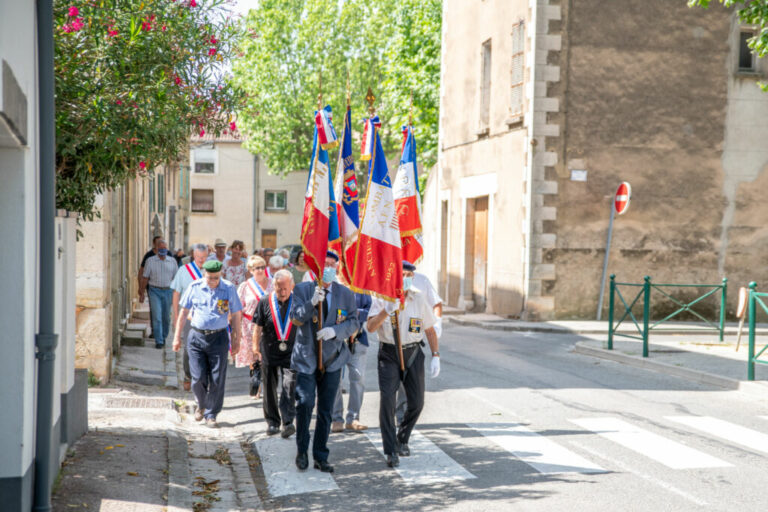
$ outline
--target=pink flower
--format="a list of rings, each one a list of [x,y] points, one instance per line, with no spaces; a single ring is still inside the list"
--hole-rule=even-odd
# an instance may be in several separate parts
[[[119,34],[118,30],[108,30],[108,33],[109,37],[114,37],[119,35]]]
[[[117,99],[116,102],[117,105],[123,105],[123,102],[119,99]]]
[[[211,36],[210,41],[210,43],[214,45],[218,43],[218,40],[213,36]]]
[[[229,127],[232,132],[236,131],[236,124],[233,120],[233,122],[230,122]]]
[[[142,23],[142,30],[146,31],[150,31],[151,29],[151,23],[147,21],[143,22]]]
[[[165,32],[167,27],[165,26],[167,25],[162,25],[161,31],[162,30],[164,32]]]
[[[189,7],[197,7],[197,3],[196,0],[191,0],[189,5],[191,6]]]
[[[210,48],[208,51],[208,55],[211,56],[215,55],[217,51],[216,48]]]
[[[174,81],[177,86],[181,84],[182,80],[181,79],[179,76],[176,76],[174,79]]]
[[[68,16],[73,17],[74,17],[78,16],[79,12],[79,10],[77,7],[73,6],[71,6],[70,8],[69,6]]]
[[[201,127],[199,134],[200,137],[203,137],[205,134],[205,130],[202,128]]]
[[[61,29],[64,33],[68,33],[72,32],[72,29],[69,24],[66,24],[62,25]]]
[[[147,165],[145,161],[140,161],[139,164],[140,169],[142,170],[146,170],[147,166]]]
[[[81,18],[75,18],[71,24],[70,27],[72,32],[73,31],[77,31],[81,30],[84,26],[84,24]]]

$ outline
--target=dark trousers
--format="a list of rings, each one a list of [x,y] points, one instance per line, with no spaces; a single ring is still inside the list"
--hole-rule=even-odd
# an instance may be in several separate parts
[[[424,356],[420,345],[416,344],[404,349],[403,354],[407,363],[414,351],[418,351],[411,365],[404,374],[400,369],[396,346],[381,342],[378,355],[378,376],[380,392],[380,403],[379,420],[383,444],[384,454],[395,454],[395,441],[402,443],[407,443],[423,408],[425,387]],[[396,395],[402,381],[407,399],[407,406],[403,419],[395,433],[395,417]]]
[[[315,393],[317,389],[317,413],[312,452],[314,461],[327,461],[329,453],[327,443],[330,432],[331,415],[337,390],[340,381],[341,369],[334,372],[324,372],[317,371],[313,374],[297,373],[296,388],[296,410],[297,430],[296,437],[298,452],[303,453],[308,450],[309,442],[309,426],[315,401]]]
[[[223,406],[226,374],[228,362],[227,358],[229,338],[226,330],[206,336],[192,328],[189,335],[187,348],[191,375],[191,388],[196,398],[199,408],[204,411],[205,418],[216,418]]]
[[[296,371],[289,368],[276,365],[268,365],[262,364],[263,407],[264,417],[268,425],[278,427],[292,423],[296,415],[295,399],[296,379]],[[278,403],[278,379],[282,374],[282,382]]]

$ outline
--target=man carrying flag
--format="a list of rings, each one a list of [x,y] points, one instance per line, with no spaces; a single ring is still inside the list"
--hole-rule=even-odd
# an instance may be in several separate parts
[[[420,261],[423,255],[421,212],[421,204],[418,183],[418,175],[416,159],[416,145],[412,125],[409,124],[403,127],[403,141],[401,158],[394,185],[394,195],[400,231],[403,259],[416,264]]]

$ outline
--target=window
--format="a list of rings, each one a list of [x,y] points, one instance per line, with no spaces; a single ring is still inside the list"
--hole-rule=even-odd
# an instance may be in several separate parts
[[[274,191],[266,190],[265,193],[265,210],[270,211],[285,211],[287,208],[287,191]]]
[[[521,21],[513,27],[512,34],[512,47],[511,80],[510,115],[513,117],[518,117],[522,115],[523,111],[524,85],[524,65],[525,43],[525,26],[523,21]]]
[[[149,181],[149,210],[150,214],[156,211],[155,208],[155,193],[154,178]]]
[[[741,30],[739,36],[738,71],[754,72],[756,69],[755,55],[748,46],[749,40],[755,36],[755,33],[751,30]]]
[[[214,213],[214,191],[211,189],[193,189],[191,192],[191,212],[201,212]]]
[[[216,174],[217,152],[215,149],[205,148],[198,148],[193,151],[194,164],[193,169],[195,174]]]
[[[165,178],[164,174],[159,174],[157,177],[158,183],[157,188],[158,202],[157,211],[161,213],[165,213],[165,201],[166,197],[165,190],[165,183],[164,185]]]
[[[490,39],[483,43],[481,53],[481,59],[482,63],[481,67],[480,110],[480,130],[487,134],[490,118],[490,105],[491,83],[491,54],[492,50],[491,41]]]

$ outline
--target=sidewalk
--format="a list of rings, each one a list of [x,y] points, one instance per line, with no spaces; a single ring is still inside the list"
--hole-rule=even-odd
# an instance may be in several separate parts
[[[755,365],[755,381],[747,381],[748,328],[744,326],[739,351],[735,350],[738,331],[738,323],[726,323],[724,342],[720,342],[717,333],[703,328],[701,324],[678,322],[665,323],[665,331],[651,331],[649,339],[649,358],[642,358],[642,342],[619,336],[614,336],[614,350],[607,350],[607,321],[569,321],[527,322],[512,320],[489,314],[467,313],[459,316],[445,315],[453,325],[476,327],[489,330],[516,332],[535,332],[574,336],[578,338],[573,349],[574,353],[605,359],[683,378],[693,381],[739,391],[762,398],[768,397],[768,365]],[[757,329],[757,346],[761,347],[768,343],[768,325],[760,324]],[[617,332],[621,334],[639,335],[634,324],[625,322]]]
[[[68,453],[54,491],[53,510],[62,512],[76,510],[110,512],[140,511],[157,512],[201,511],[219,512],[261,510],[261,502],[254,484],[254,472],[259,462],[252,454],[241,427],[257,418],[257,403],[247,397],[229,397],[243,394],[243,383],[247,381],[247,369],[228,367],[227,402],[219,419],[220,429],[211,429],[194,421],[194,395],[180,389],[176,371],[178,357],[169,347],[155,350],[153,340],[144,340],[144,346],[122,346],[120,360],[109,388],[89,388],[89,431]]]

